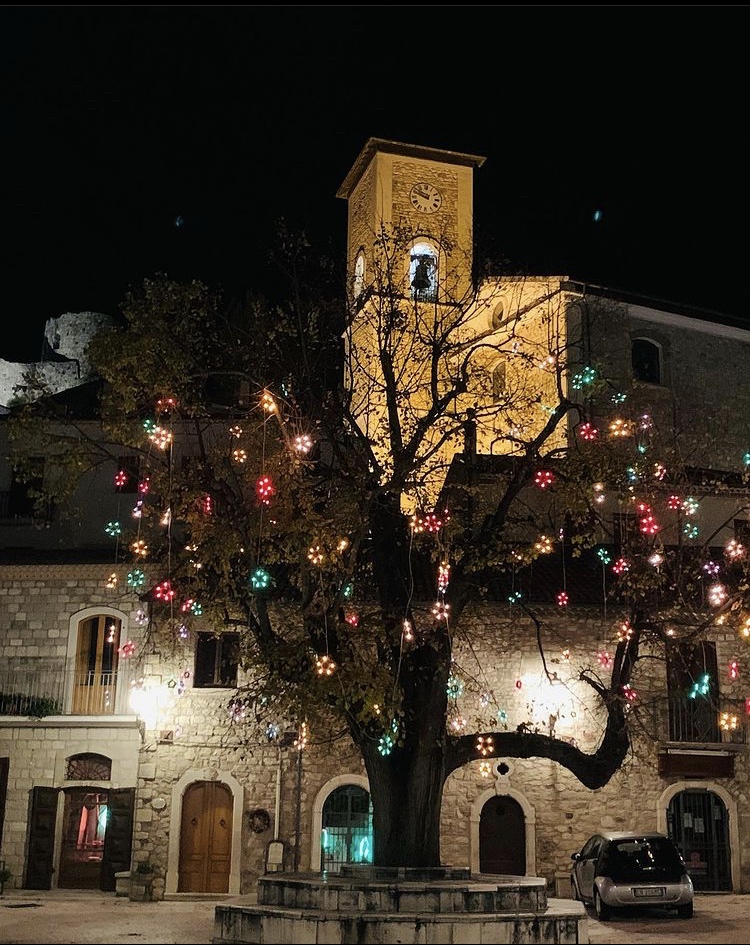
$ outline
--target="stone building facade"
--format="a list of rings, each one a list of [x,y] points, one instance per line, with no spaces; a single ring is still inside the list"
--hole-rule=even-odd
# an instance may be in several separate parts
[[[301,752],[297,733],[241,725],[231,699],[243,676],[229,647],[235,641],[202,625],[169,647],[149,635],[148,606],[128,583],[126,568],[108,563],[112,545],[92,537],[114,509],[111,487],[109,507],[103,500],[76,528],[9,515],[0,520],[0,859],[12,871],[11,886],[41,889],[62,886],[116,889],[116,874],[129,874],[132,897],[250,892],[264,870],[329,870],[371,854],[368,783],[362,760],[349,743],[328,743],[315,732]],[[738,719],[731,732],[711,726],[708,735],[670,729],[666,666],[657,662],[637,681],[651,712],[647,733],[636,739],[631,756],[606,787],[591,792],[553,761],[479,757],[448,777],[440,824],[443,863],[485,871],[542,876],[556,895],[569,895],[569,857],[598,828],[660,829],[677,835],[703,889],[750,891],[750,807],[743,684],[722,671],[741,655],[742,640],[718,626],[711,638],[722,698]],[[491,279],[480,288],[472,332],[510,332],[531,358],[551,336],[576,350],[579,363],[605,363],[614,389],[626,389],[641,410],[675,433],[695,469],[737,471],[750,445],[749,331],[724,320],[556,277]],[[552,730],[588,750],[597,747],[602,721],[564,654],[572,651],[591,666],[611,638],[618,614],[592,592],[559,614],[550,595],[537,599],[555,633],[545,643],[554,665],[553,682],[543,670],[534,630],[501,592],[463,616],[501,645],[461,654],[499,699],[498,724]],[[379,222],[409,221],[426,200],[451,251],[454,290],[468,291],[472,244],[472,175],[485,159],[371,139],[338,194],[349,201],[349,261],[354,293],[374,265],[365,248]],[[101,323],[82,314],[49,326],[49,348],[59,356],[38,366],[63,386],[84,384],[86,339]],[[746,489],[735,476],[718,495],[712,485],[694,485],[708,524],[724,542],[748,521]],[[493,430],[479,430],[476,451],[492,456]],[[6,391],[16,383],[22,366],[0,365]],[[470,717],[482,688],[464,693],[460,709]],[[489,362],[482,368],[491,382],[499,365]],[[598,589],[599,571],[586,575],[587,585]],[[646,360],[634,378],[634,352]],[[0,486],[10,489],[10,470],[3,469]],[[105,477],[88,494],[107,492]]]

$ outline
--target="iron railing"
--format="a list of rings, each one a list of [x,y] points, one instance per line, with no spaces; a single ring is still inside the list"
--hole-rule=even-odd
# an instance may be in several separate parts
[[[107,715],[133,712],[127,706],[130,684],[130,673],[126,671],[113,672],[67,670],[64,662],[43,658],[19,658],[7,660],[0,668],[0,715],[38,718],[53,715]]]
[[[667,737],[670,741],[697,744],[746,744],[747,717],[744,700],[724,697],[698,697],[694,699],[683,696],[669,700],[668,710]]]

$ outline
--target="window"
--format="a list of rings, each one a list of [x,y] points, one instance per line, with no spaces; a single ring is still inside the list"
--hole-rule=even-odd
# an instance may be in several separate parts
[[[506,365],[503,363],[498,363],[494,368],[492,374],[492,386],[493,396],[495,400],[500,399],[506,390]]]
[[[721,741],[718,723],[718,668],[715,643],[702,641],[674,645],[668,656],[669,736],[671,741],[712,743]]]
[[[365,268],[365,259],[363,253],[360,252],[356,260],[355,265],[353,287],[353,295],[356,301],[362,293],[364,288]]]
[[[410,253],[409,280],[412,298],[418,301],[435,301],[437,297],[437,253],[433,246],[427,243],[416,243]]]
[[[115,703],[121,624],[119,619],[102,613],[85,620],[78,625],[76,660],[71,713],[89,715],[110,714],[115,711]]]
[[[502,326],[505,308],[503,301],[499,301],[495,306],[490,316],[490,326],[492,329],[496,329]]]
[[[373,855],[373,841],[372,806],[369,793],[363,788],[355,785],[345,785],[333,791],[325,801],[322,814],[321,848],[323,869],[328,872],[338,872],[343,864],[356,863],[371,863]]]
[[[70,756],[67,760],[65,776],[67,780],[106,781],[111,780],[111,759],[96,753],[82,753]]]
[[[223,633],[219,635],[207,632],[199,632],[197,638],[195,661],[194,688],[234,688],[237,684],[237,675],[239,660],[239,633]]]
[[[635,380],[657,385],[662,383],[661,355],[661,349],[658,344],[647,339],[640,338],[632,340],[631,355],[633,376]]]

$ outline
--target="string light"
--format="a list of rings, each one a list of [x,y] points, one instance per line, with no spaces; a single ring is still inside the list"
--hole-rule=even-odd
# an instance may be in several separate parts
[[[494,754],[494,741],[492,736],[483,736],[479,735],[477,739],[476,749],[478,753],[484,757]]]
[[[545,489],[554,483],[554,476],[552,472],[548,470],[539,470],[535,473],[534,482],[540,489]]]
[[[267,505],[270,505],[270,501],[275,492],[275,488],[270,477],[268,476],[261,476],[256,483],[256,494],[261,502]]]
[[[579,436],[585,441],[591,442],[596,440],[598,437],[599,431],[593,424],[586,422],[579,427],[578,432]]]
[[[305,749],[307,745],[309,736],[307,722],[302,722],[298,735],[294,742],[293,747],[299,751],[301,751]]]
[[[336,664],[330,656],[327,655],[317,656],[315,661],[316,671],[319,676],[330,677],[336,671]]]

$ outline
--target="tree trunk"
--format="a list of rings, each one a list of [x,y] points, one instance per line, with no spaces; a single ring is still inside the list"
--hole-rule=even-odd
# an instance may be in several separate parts
[[[384,757],[379,753],[377,745],[370,741],[361,746],[369,779],[373,810],[374,864],[378,866],[423,867],[440,867],[440,818],[445,772],[442,744],[427,740],[413,751],[394,750],[393,754]]]

